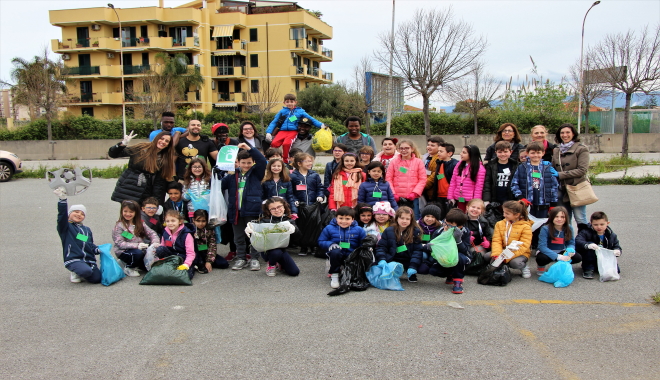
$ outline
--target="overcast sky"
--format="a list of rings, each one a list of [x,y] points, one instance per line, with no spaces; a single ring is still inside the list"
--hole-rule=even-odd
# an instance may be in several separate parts
[[[515,1],[484,0],[440,1],[396,0],[396,22],[403,22],[411,18],[415,10],[421,8],[434,8],[445,9],[451,6],[456,17],[472,24],[476,33],[488,39],[488,49],[484,57],[487,71],[504,81],[510,78],[523,80],[532,67],[529,56],[533,57],[539,72],[546,78],[558,80],[567,75],[568,67],[579,58],[582,18],[593,2],[589,0]],[[350,79],[352,68],[362,56],[369,55],[379,47],[378,35],[391,29],[392,0],[304,0],[298,2],[299,6],[323,12],[322,19],[334,28],[334,38],[323,45],[334,51],[334,62],[322,64],[322,70],[333,72],[337,81]],[[11,68],[11,57],[31,58],[53,39],[61,38],[60,28],[49,25],[48,10],[106,6],[107,1],[82,0],[67,1],[0,0],[0,78],[8,81]],[[609,33],[625,32],[630,29],[638,31],[642,25],[656,26],[660,21],[660,0],[604,0],[590,11],[585,28],[585,48],[596,43]],[[128,7],[157,6],[159,0],[111,0],[117,8]],[[171,8],[188,2],[179,0],[165,0],[165,6]],[[421,102],[413,100],[407,103],[419,106]]]

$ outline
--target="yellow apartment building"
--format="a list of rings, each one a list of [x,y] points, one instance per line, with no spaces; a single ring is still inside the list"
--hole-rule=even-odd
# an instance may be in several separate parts
[[[180,106],[187,106],[206,113],[215,108],[247,111],[250,106],[268,104],[267,87],[279,103],[272,108],[276,111],[282,104],[284,94],[296,92],[314,83],[321,84],[333,83],[333,74],[321,69],[321,63],[332,61],[332,51],[323,46],[323,42],[332,38],[332,27],[294,2],[252,1],[224,1],[220,0],[194,1],[175,8],[164,8],[162,0],[152,7],[130,8],[94,8],[55,10],[49,12],[51,24],[62,28],[62,39],[51,41],[53,51],[61,55],[75,83],[69,87],[68,111],[75,115],[87,114],[103,119],[121,116],[123,92],[128,115],[141,116],[140,105],[132,94],[142,90],[145,71],[155,68],[156,54],[164,52],[172,55],[182,53],[186,55],[190,64],[199,70],[204,79],[204,84],[198,88],[190,88]],[[123,53],[124,93],[121,87],[120,49]],[[116,11],[121,22],[120,32]]]

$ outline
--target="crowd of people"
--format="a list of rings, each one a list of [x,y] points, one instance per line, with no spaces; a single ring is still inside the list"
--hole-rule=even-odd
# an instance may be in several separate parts
[[[583,278],[592,279],[597,268],[596,251],[601,247],[622,252],[605,212],[597,211],[587,220],[586,206],[571,206],[566,187],[586,182],[590,150],[580,142],[578,133],[571,123],[560,126],[554,135],[556,145],[547,141],[548,131],[541,124],[532,129],[532,142],[523,147],[518,129],[512,122],[501,125],[484,159],[475,144],[457,148],[439,136],[430,136],[423,156],[412,140],[385,137],[378,153],[373,137],[361,132],[361,119],[352,115],[344,122],[349,132],[337,138],[330,151],[333,159],[326,164],[323,178],[313,170],[315,156],[310,128],[327,128],[297,106],[295,95],[287,94],[282,108],[261,137],[252,121],[242,122],[238,138],[229,137],[229,127],[221,122],[212,126],[213,137],[201,135],[201,122],[191,119],[187,129],[174,128],[174,113],[162,113],[161,129],[150,134],[148,142],[128,146],[135,135],[131,133],[108,150],[109,157],[129,157],[128,166],[116,183],[111,199],[120,204],[119,218],[112,232],[115,257],[123,263],[126,276],[138,276],[150,267],[149,261],[179,255],[182,264],[176,269],[187,271],[189,277],[221,269],[261,271],[261,261],[265,262],[267,276],[274,276],[279,272],[296,277],[300,272],[291,254],[296,251],[301,256],[310,254],[327,260],[326,267],[332,289],[339,287],[339,272],[347,256],[361,245],[366,236],[375,236],[374,264],[401,263],[410,282],[417,282],[417,274],[443,277],[453,293],[462,294],[466,268],[478,258],[487,263],[496,260],[506,249],[514,253],[503,261],[509,268],[519,270],[523,278],[531,278],[530,262],[534,255],[539,276],[553,262],[570,260],[574,264],[581,263]],[[58,188],[58,230],[62,241],[65,267],[70,271],[70,282],[100,282],[101,276],[95,257],[98,252],[90,229],[83,224],[86,210],[83,205],[68,206],[65,188]],[[290,246],[259,252],[249,244],[255,223],[276,223],[290,238]],[[451,229],[459,258],[455,267],[441,266],[431,254],[433,239]],[[221,226],[209,217],[207,201],[213,184],[219,187],[226,205],[226,223]],[[303,238],[311,229],[303,211],[310,205],[318,205],[327,217],[312,242]],[[228,145],[239,147],[234,171],[221,171],[215,165],[219,150]],[[217,244],[230,245],[227,257],[217,254]],[[533,231],[531,218],[547,220],[542,227]]]

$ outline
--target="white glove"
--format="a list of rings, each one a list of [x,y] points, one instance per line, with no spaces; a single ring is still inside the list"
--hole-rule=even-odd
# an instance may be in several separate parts
[[[336,249],[340,249],[340,246],[337,244],[333,244],[329,246],[328,251],[331,251]]]
[[[160,205],[159,204],[157,212],[154,214],[159,215],[161,215],[163,212],[164,211],[162,206]]]
[[[59,199],[63,200],[67,199],[67,195],[66,190],[63,186],[60,186],[53,191],[53,193],[59,197]]]
[[[248,224],[245,229],[245,233],[246,233],[249,238],[253,232],[254,232],[251,227],[250,224]]]
[[[325,197],[318,197],[317,196],[316,201],[320,203],[324,203]]]
[[[614,250],[614,254],[617,258],[618,257],[621,255],[621,251],[617,249],[618,250]]]
[[[146,243],[139,243],[138,245],[138,249],[143,250],[147,249],[150,246]]]
[[[134,135],[132,130],[128,135],[124,135],[124,137],[122,141],[122,145],[127,146],[133,138],[137,136],[135,133]]]
[[[513,252],[517,251],[519,249],[518,245],[511,244],[507,246],[506,249],[508,249]]]
[[[591,243],[587,245],[587,248],[591,250],[595,250],[594,251],[598,250],[599,246],[598,245],[594,243]]]
[[[161,245],[158,243],[155,243],[151,244],[151,248],[152,247],[155,249],[159,247]]]
[[[567,261],[571,260],[570,256],[562,255],[558,255],[557,260],[558,261]]]
[[[324,129],[328,129],[328,127],[324,124],[322,122],[321,128]]]
[[[271,134],[269,133],[267,133],[265,139],[266,141],[271,142],[273,138]]]
[[[294,201],[295,206],[298,207],[299,205],[299,201]]]

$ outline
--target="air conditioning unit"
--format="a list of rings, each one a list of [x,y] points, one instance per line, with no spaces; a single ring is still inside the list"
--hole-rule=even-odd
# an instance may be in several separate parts
[[[166,29],[165,25],[158,25],[158,29],[159,33],[161,31],[166,31]]]
[[[101,30],[101,25],[97,24],[92,24],[92,30],[97,31]]]
[[[115,57],[114,54],[115,53],[107,53],[107,58],[111,59]]]
[[[294,52],[292,52],[291,55],[291,57],[295,59],[296,57],[297,59],[297,54]]]
[[[62,54],[62,59],[65,60],[70,60],[70,58],[71,58],[69,54]]]

